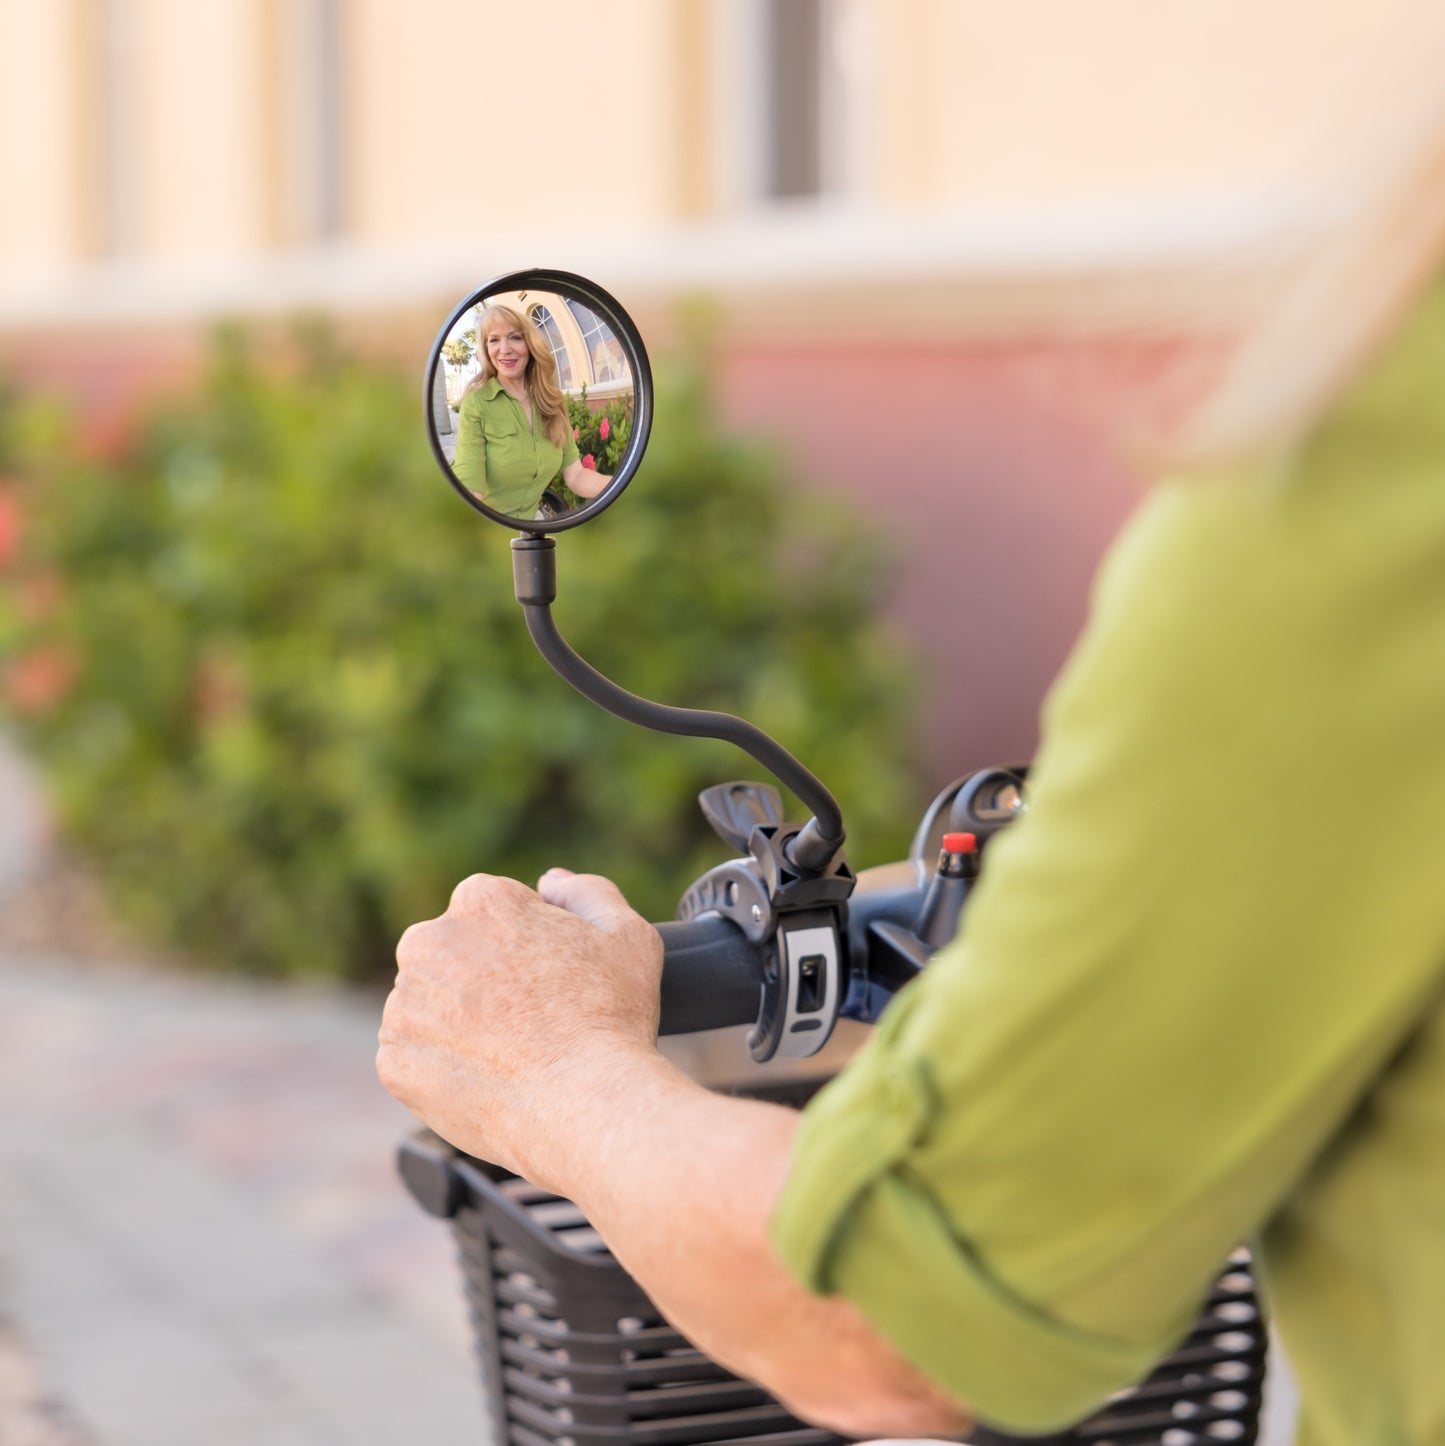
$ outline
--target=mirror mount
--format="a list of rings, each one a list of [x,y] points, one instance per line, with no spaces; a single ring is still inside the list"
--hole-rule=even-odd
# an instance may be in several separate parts
[[[727,713],[662,705],[630,693],[593,668],[563,640],[550,610],[557,592],[554,538],[531,533],[512,539],[515,596],[524,609],[528,631],[536,647],[555,672],[591,702],[622,719],[654,731],[685,736],[714,738],[734,744],[771,772],[811,810],[813,817],[781,845],[788,864],[800,874],[813,878],[829,872],[836,863],[846,835],[840,809],[828,789],[788,751],[755,725]]]

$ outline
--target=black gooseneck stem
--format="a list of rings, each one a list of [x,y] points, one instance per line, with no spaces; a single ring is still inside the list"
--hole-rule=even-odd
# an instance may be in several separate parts
[[[561,636],[549,608],[556,597],[555,540],[548,536],[526,534],[512,540],[516,598],[523,606],[529,634],[545,660],[566,681],[589,700],[621,719],[653,730],[687,736],[716,738],[735,744],[773,774],[813,811],[813,816],[792,841],[787,854],[796,866],[814,874],[826,869],[844,843],[845,833],[839,806],[824,785],[792,755],[757,726],[722,712],[666,706],[638,697],[609,680],[578,655]]]

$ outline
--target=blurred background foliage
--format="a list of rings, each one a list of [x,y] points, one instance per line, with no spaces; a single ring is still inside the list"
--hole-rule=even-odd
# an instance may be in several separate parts
[[[728,745],[654,736],[601,713],[556,679],[532,649],[513,595],[507,534],[470,514],[436,473],[424,441],[412,377],[385,363],[344,353],[321,325],[302,326],[279,349],[235,329],[218,334],[202,380],[96,440],[58,403],[0,395],[0,647],[5,715],[45,770],[67,839],[95,867],[121,918],[193,959],[259,972],[385,980],[400,930],[441,910],[455,881],[477,869],[533,879],[551,864],[609,872],[647,916],[671,918],[680,888],[726,851],[705,829],[693,799],[705,785],[762,771]],[[737,711],[772,731],[835,791],[848,818],[855,867],[901,855],[919,803],[903,730],[914,694],[898,647],[873,622],[885,561],[858,521],[802,491],[767,447],[719,432],[699,363],[659,366],[657,423],[640,478],[603,518],[560,539],[558,622],[579,652],[631,690],[667,702]]]

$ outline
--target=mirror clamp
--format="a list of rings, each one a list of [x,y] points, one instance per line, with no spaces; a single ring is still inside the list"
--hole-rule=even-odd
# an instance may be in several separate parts
[[[514,587],[517,601],[525,606],[550,606],[557,594],[555,541],[552,537],[528,534],[512,540]]]

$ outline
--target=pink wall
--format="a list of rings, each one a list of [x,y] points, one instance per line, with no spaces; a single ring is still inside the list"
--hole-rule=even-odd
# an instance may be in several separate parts
[[[8,337],[0,348],[0,376],[15,379],[27,392],[63,396],[74,408],[81,446],[96,456],[109,456],[121,446],[132,423],[136,405],[145,398],[184,385],[194,373],[204,352],[204,336],[191,328],[148,328],[121,332],[70,332]]]
[[[814,485],[852,499],[871,517],[896,561],[889,614],[932,669],[920,736],[930,775],[940,781],[974,767],[1029,758],[1036,746],[1038,706],[1083,623],[1090,580],[1103,553],[1144,488],[1120,461],[1114,439],[1178,415],[1210,370],[1218,349],[1179,341],[993,346],[890,346],[845,352],[833,346],[754,346],[733,351],[724,360],[720,376],[725,413],[739,426],[781,437]]]
[[[1083,623],[1090,580],[1106,547],[1144,488],[1119,459],[1118,439],[1175,418],[1207,382],[1226,349],[1217,341],[1138,340],[939,345],[889,343],[864,350],[827,343],[752,344],[724,350],[717,372],[723,410],[733,425],[781,438],[813,486],[849,498],[868,515],[895,561],[888,613],[929,668],[919,735],[930,775],[939,781],[969,768],[1029,757],[1036,746],[1038,706]],[[136,399],[183,382],[205,355],[207,341],[194,329],[177,326],[89,336],[10,338],[4,367],[28,386],[63,390],[80,404],[85,444],[101,456],[121,444]],[[372,347],[382,338],[405,357],[425,355],[425,327],[401,322],[368,331]]]

